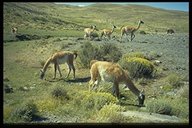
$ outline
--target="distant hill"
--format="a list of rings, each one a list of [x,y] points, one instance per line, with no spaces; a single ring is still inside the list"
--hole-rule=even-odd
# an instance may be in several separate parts
[[[29,30],[33,29],[34,30],[59,31],[67,29],[72,30],[81,30],[85,27],[95,24],[99,29],[106,28],[111,28],[112,24],[114,24],[119,28],[124,25],[128,25],[137,26],[138,19],[142,19],[145,23],[142,27],[142,30],[149,32],[156,32],[154,31],[163,32],[168,28],[172,28],[177,32],[189,32],[189,13],[181,11],[173,11],[160,9],[147,6],[137,5],[127,5],[105,4],[95,4],[83,7],[65,5],[50,3],[28,3],[30,2],[25,3],[17,2],[19,3],[13,2],[4,2],[3,8],[4,28],[5,33],[10,31],[10,26],[16,26],[24,30]]]

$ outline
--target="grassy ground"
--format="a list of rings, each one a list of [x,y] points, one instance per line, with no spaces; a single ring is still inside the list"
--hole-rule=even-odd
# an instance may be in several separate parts
[[[36,105],[38,109],[39,118],[35,119],[34,122],[97,122],[97,118],[95,116],[98,110],[99,109],[94,108],[90,110],[90,108],[87,112],[83,106],[88,102],[79,103],[77,102],[78,98],[78,94],[80,96],[88,93],[88,82],[90,78],[89,69],[83,68],[80,61],[79,57],[75,60],[76,71],[76,75],[77,79],[73,81],[72,75],[67,79],[62,78],[62,79],[57,78],[56,80],[52,80],[53,74],[53,66],[51,65],[46,74],[46,80],[39,80],[39,71],[42,67],[41,62],[46,60],[50,55],[56,51],[63,50],[79,49],[82,44],[81,41],[75,41],[76,39],[72,37],[54,37],[56,38],[42,39],[38,40],[26,41],[12,42],[4,43],[4,84],[8,84],[13,87],[14,93],[4,93],[4,122],[17,122],[11,115],[22,103],[26,103],[30,101]],[[175,97],[174,95],[179,95],[179,92],[169,96],[170,95],[166,94],[174,88],[169,86],[166,80],[166,76],[170,73],[175,71],[171,71],[159,71],[159,74],[164,74],[163,77],[156,79],[148,80],[142,79],[134,81],[136,85],[139,89],[143,89],[140,85],[141,81],[147,82],[147,86],[145,86],[146,94],[146,105],[151,105],[151,102],[154,102],[153,98],[149,97],[153,95],[158,101],[163,99],[172,106],[177,113],[173,113],[186,121],[188,118],[188,104],[187,97]],[[133,105],[137,104],[136,97],[129,91],[125,91],[121,85],[120,90],[122,95],[125,96],[125,99],[118,103],[125,108],[125,112],[127,110],[148,111],[148,110],[139,108]],[[66,92],[65,96],[69,97],[69,99],[56,99],[52,97],[53,90],[62,90],[62,88]],[[111,84],[102,82],[101,85],[101,92],[111,93]],[[65,76],[68,70],[66,64],[61,66],[63,75]],[[128,117],[124,122],[136,122],[140,120]],[[130,46],[134,49],[137,49],[132,41],[127,44],[133,45],[135,46]],[[184,102],[179,106],[174,106],[182,100]],[[122,48],[123,46],[128,45],[125,43],[123,43],[118,46]],[[186,72],[182,70],[182,74],[187,76]],[[101,42],[93,42],[91,43],[98,43],[98,45],[102,45]],[[163,61],[166,58],[161,57]],[[174,98],[174,102],[170,99]],[[163,90],[159,88],[164,87]],[[136,39],[135,43],[138,43]],[[138,36],[138,41],[140,38]],[[184,89],[182,88],[176,90]],[[81,105],[82,107],[78,106]]]

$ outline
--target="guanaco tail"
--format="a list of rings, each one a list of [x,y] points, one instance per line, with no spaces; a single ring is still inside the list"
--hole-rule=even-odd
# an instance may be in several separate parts
[[[111,36],[114,31],[114,29],[117,27],[113,25],[112,29],[104,29],[100,31],[102,31],[101,34],[100,38],[102,38],[104,35],[106,37],[107,35],[108,39],[111,39]]]
[[[119,89],[119,85],[120,83],[124,83],[138,98],[139,102],[139,106],[143,106],[145,98],[143,91],[139,91],[131,80],[126,71],[122,69],[122,68],[119,64],[105,61],[101,61],[93,60],[90,62],[91,70],[90,68],[91,79],[89,82],[89,90],[91,90],[96,86],[98,86],[101,80],[104,81],[108,82],[112,82],[113,84],[113,96],[116,92],[116,96],[119,98],[120,98]]]
[[[57,52],[52,55],[52,56],[48,58],[42,69],[40,71],[40,78],[43,79],[46,71],[47,71],[48,66],[52,63],[54,64],[54,75],[53,79],[57,78],[56,77],[56,73],[57,69],[58,69],[60,76],[61,78],[62,76],[61,72],[60,67],[59,65],[62,64],[67,63],[68,67],[69,67],[69,71],[66,77],[67,78],[68,78],[72,68],[73,70],[73,75],[75,80],[75,68],[73,63],[77,56],[77,52],[63,51],[60,52]]]
[[[128,36],[126,35],[131,34],[131,41],[135,38],[135,34],[134,33],[140,28],[141,24],[144,24],[144,22],[140,20],[139,19],[138,25],[135,29],[135,27],[126,26],[122,26],[121,29],[121,39],[122,41],[122,37],[125,35]],[[128,40],[128,39],[127,38],[127,40]]]

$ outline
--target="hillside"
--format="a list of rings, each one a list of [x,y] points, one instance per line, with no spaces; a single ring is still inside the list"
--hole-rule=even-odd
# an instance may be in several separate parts
[[[3,25],[4,23],[4,39],[7,39],[7,34],[10,34],[10,27],[15,26],[19,27],[19,32],[24,33],[28,33],[44,35],[70,36],[77,35],[82,35],[78,30],[83,30],[83,28],[94,24],[100,29],[105,28],[111,28],[112,24],[114,24],[119,28],[124,25],[129,25],[136,26],[139,19],[141,19],[146,23],[141,29],[147,32],[155,32],[156,30],[159,32],[165,32],[168,28],[172,28],[177,32],[188,32],[189,30],[188,23],[189,25],[189,15],[187,12],[177,11],[171,11],[159,9],[154,8],[146,6],[130,5],[119,5],[101,4],[97,4],[89,6],[84,7],[80,7],[64,5],[59,5],[52,3],[13,3],[15,2],[9,3],[5,2],[3,6],[4,10],[3,16],[4,20]],[[76,31],[72,34],[66,34],[65,29],[73,31],[74,30]]]

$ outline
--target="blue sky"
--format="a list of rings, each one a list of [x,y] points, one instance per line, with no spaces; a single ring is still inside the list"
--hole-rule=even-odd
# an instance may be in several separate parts
[[[144,5],[151,6],[153,7],[165,9],[172,10],[186,11],[189,12],[189,2],[109,2],[107,3],[120,4],[131,4]],[[60,2],[60,4],[68,4],[76,6],[84,6],[92,4],[95,4],[95,2]]]

